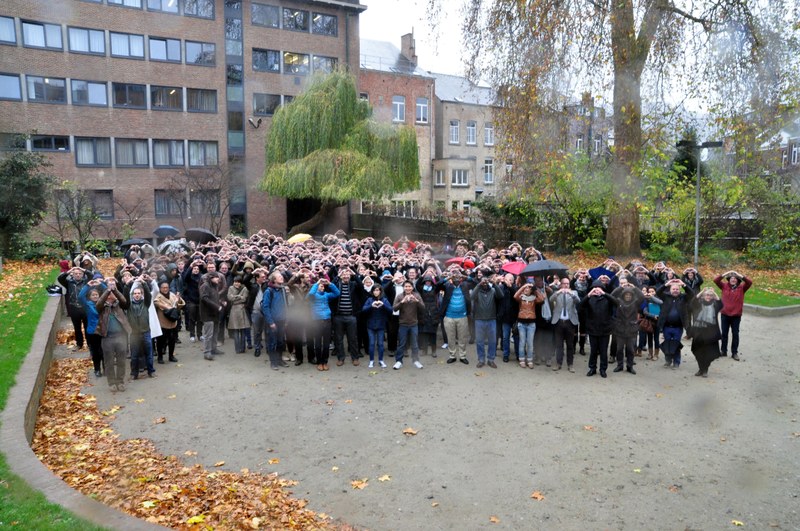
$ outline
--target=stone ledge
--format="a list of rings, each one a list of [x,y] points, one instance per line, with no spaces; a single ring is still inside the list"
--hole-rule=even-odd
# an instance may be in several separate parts
[[[6,406],[0,417],[0,450],[5,456],[11,471],[22,478],[33,488],[43,493],[50,502],[60,505],[77,516],[106,528],[149,531],[166,529],[129,515],[92,499],[73,489],[51,471],[39,460],[30,447],[32,439],[38,408],[52,359],[58,325],[64,308],[61,297],[52,297],[48,302],[36,329],[31,348],[16,377],[16,381],[10,392]]]
[[[795,305],[779,307],[769,307],[750,304],[744,304],[744,312],[747,313],[767,317],[777,317],[800,314],[800,305]]]

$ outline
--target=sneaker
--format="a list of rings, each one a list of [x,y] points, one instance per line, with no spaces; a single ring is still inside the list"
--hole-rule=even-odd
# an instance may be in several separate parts
[[[374,368],[374,361],[370,361],[368,364],[368,368]]]
[[[191,341],[189,342],[196,342],[196,337],[194,336],[190,336],[189,340]]]
[[[448,343],[444,343],[441,347],[441,348],[447,350],[449,346]]]
[[[419,361],[414,361],[414,366],[419,369],[422,369],[423,367],[422,363]]]
[[[379,360],[379,364],[381,368],[387,368],[387,366],[385,362],[381,360],[380,362]]]
[[[576,372],[575,371],[572,365],[568,366],[568,372],[572,373]]]
[[[393,369],[395,370],[399,370],[401,367],[402,369],[402,362],[398,361],[393,365]]]
[[[95,372],[95,376],[99,378],[100,376],[101,378],[102,374],[100,370],[96,370]]]
[[[120,383],[118,384],[117,385],[117,390],[120,392],[125,392],[125,387],[124,383]]]

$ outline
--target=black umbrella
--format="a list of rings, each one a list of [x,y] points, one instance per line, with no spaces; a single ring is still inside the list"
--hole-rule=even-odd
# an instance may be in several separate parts
[[[129,247],[135,245],[140,245],[150,244],[150,241],[144,239],[138,238],[134,238],[123,241],[120,245],[121,248]]]
[[[186,231],[185,235],[186,239],[190,241],[194,241],[200,244],[216,241],[217,237],[213,233],[206,229],[200,228],[191,228]]]
[[[180,231],[173,226],[169,225],[162,225],[158,227],[152,232],[158,237],[161,238],[165,238],[169,236],[176,236]]]
[[[558,274],[566,274],[568,268],[566,265],[554,260],[546,259],[544,260],[540,260],[529,263],[521,272],[521,276],[548,276]]]

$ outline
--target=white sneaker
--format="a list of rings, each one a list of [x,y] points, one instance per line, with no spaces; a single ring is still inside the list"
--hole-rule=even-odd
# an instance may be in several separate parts
[[[449,346],[448,343],[444,343],[441,348],[447,350]]]
[[[422,363],[419,361],[414,361],[414,366],[419,369],[422,369],[423,367]]]
[[[379,364],[381,368],[387,368],[387,366],[385,362],[383,361],[379,361]]]
[[[398,361],[393,365],[393,369],[395,370],[399,370],[402,366],[403,365],[402,362]]]
[[[368,368],[374,368],[374,361],[370,361],[368,365]]]
[[[196,340],[197,339],[193,336],[190,337],[190,342],[195,342]]]

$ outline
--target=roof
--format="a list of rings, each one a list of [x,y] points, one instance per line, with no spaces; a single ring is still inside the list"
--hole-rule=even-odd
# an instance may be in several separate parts
[[[360,67],[363,69],[394,73],[427,77],[431,77],[428,73],[416,65],[401,53],[399,49],[390,42],[367,39],[362,38],[360,41]]]
[[[464,77],[446,74],[430,73],[435,79],[435,94],[440,100],[445,101],[464,103],[482,105],[495,105],[496,100],[494,91],[491,87],[474,84]]]

